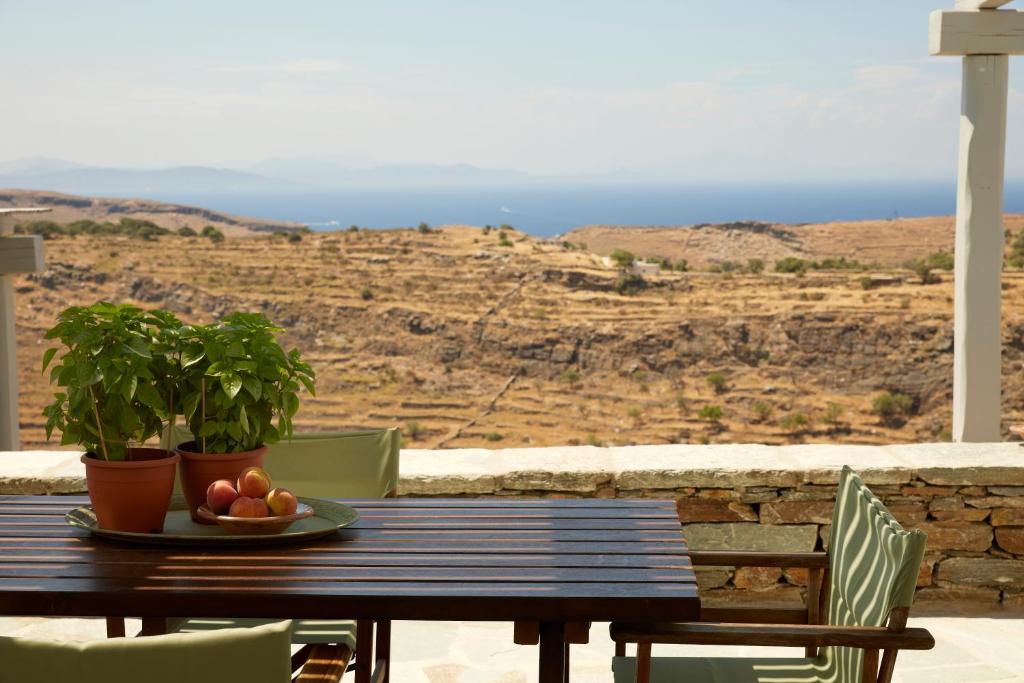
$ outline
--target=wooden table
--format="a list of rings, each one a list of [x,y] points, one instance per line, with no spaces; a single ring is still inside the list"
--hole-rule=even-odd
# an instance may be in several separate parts
[[[0,501],[0,614],[79,617],[185,617],[344,618],[389,624],[393,620],[500,621],[540,622],[540,683],[563,681],[567,671],[566,623],[619,620],[635,622],[697,619],[700,608],[694,574],[672,500],[393,499],[348,501],[361,515],[359,523],[329,538],[297,545],[221,549],[131,545],[98,539],[64,524],[65,511],[88,502],[86,497],[1,496]],[[357,680],[367,680],[370,669],[364,667]]]

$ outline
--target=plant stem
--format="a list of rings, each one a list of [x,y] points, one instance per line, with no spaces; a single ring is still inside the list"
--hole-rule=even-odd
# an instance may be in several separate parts
[[[164,438],[164,450],[170,450],[171,446],[170,444],[172,435],[172,431],[175,424],[176,418],[173,408],[174,403],[173,401],[174,391],[172,385],[169,395],[168,420],[165,437]]]
[[[202,427],[205,423],[205,392],[206,394],[205,385],[205,376],[201,378],[201,391],[202,417],[200,431],[202,431]],[[202,435],[202,452],[206,453],[206,437]]]
[[[109,461],[109,456],[104,438],[95,395],[91,384],[87,387],[92,401],[92,405],[101,447],[104,459]]]

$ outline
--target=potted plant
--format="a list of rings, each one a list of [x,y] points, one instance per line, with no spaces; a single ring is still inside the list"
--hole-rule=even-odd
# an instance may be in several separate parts
[[[165,420],[169,417],[170,403],[161,390],[167,383],[168,360],[153,352],[159,328],[181,326],[169,312],[147,313],[137,307],[100,302],[88,307],[70,307],[60,314],[58,323],[46,333],[46,338],[59,340],[64,348],[49,348],[43,356],[43,372],[50,368],[50,382],[61,387],[45,410],[47,439],[59,428],[62,445],[78,444],[86,451],[81,460],[85,464],[88,490],[98,524],[103,528],[146,533],[161,532],[172,492],[178,455],[166,449],[141,447],[144,442],[161,433]]]
[[[177,342],[179,371],[177,403],[195,440],[178,445],[182,486],[194,521],[201,521],[194,511],[204,502],[208,485],[219,479],[236,480],[243,469],[262,466],[267,445],[292,436],[292,419],[299,407],[298,393],[302,386],[315,395],[313,369],[301,359],[297,348],[285,353],[275,338],[279,329],[262,315],[253,313],[232,313],[213,325],[183,327]]]

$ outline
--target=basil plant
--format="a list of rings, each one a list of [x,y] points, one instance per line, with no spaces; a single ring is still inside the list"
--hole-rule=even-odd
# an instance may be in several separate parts
[[[56,325],[46,333],[45,339],[60,341],[62,348],[49,348],[43,355],[43,372],[50,369],[50,382],[59,387],[51,404],[44,409],[46,436],[50,438],[54,429],[61,431],[61,445],[76,444],[106,460],[130,460],[130,449],[159,434],[174,414],[174,401],[167,391],[173,384],[174,361],[158,343],[167,330],[179,329],[182,325],[172,314],[162,311],[146,312],[135,306],[100,302],[87,307],[70,307],[60,314]]]
[[[177,403],[196,442],[196,448],[203,453],[222,453],[246,451],[290,437],[293,433],[292,420],[299,407],[298,394],[302,387],[315,395],[314,370],[301,359],[297,348],[285,353],[275,338],[280,330],[260,313],[239,313],[229,314],[212,325],[186,326],[180,329],[175,344],[180,352],[176,360],[180,366]]]

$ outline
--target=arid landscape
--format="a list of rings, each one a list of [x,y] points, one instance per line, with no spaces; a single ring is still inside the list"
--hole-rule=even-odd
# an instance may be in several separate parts
[[[44,446],[41,411],[51,390],[39,370],[44,333],[62,307],[104,299],[170,309],[186,320],[206,320],[237,308],[264,312],[283,327],[286,344],[299,347],[318,371],[318,396],[305,398],[297,425],[306,430],[402,426],[408,447],[508,447],[585,444],[808,442],[884,443],[948,439],[952,365],[952,274],[937,268],[929,285],[903,264],[952,247],[951,217],[787,227],[750,223],[673,228],[590,226],[548,242],[518,232],[456,225],[391,230],[275,234],[273,224],[221,215],[224,242],[174,234],[144,239],[118,235],[61,236],[46,241],[47,272],[18,278],[16,285],[24,447]],[[1004,276],[1004,426],[1024,417],[1024,272],[1009,267]],[[148,203],[137,214],[96,204],[62,205],[56,222],[129,215],[175,229],[213,221],[187,208]],[[619,249],[676,263],[685,258],[690,270],[626,278],[600,258]],[[818,261],[840,257],[862,264],[775,273],[775,261],[788,257]],[[1007,216],[1007,232],[1024,231],[1024,215]],[[897,402],[880,411],[876,398],[884,392]]]

